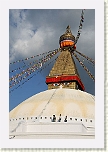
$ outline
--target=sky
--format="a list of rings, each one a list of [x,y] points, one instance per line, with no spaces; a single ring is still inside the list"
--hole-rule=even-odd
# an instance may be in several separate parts
[[[81,9],[10,9],[9,12],[9,62],[11,63],[20,59],[25,59],[25,58],[44,53],[59,48],[59,39],[61,35],[65,32],[67,26],[70,25],[72,33],[76,38],[77,34],[77,33],[81,17]],[[40,72],[36,71],[35,74],[36,74],[33,78],[10,93],[9,94],[9,111],[28,98],[42,91],[43,91],[47,90],[47,86],[45,82],[46,77],[53,66],[54,62],[53,59],[56,59],[56,55],[51,61],[53,62],[43,70]],[[81,35],[76,45],[78,51],[95,60],[95,10],[93,9],[85,9],[84,14],[84,21],[81,33]],[[94,81],[90,78],[86,72],[77,61],[76,59],[75,62],[81,79],[85,87],[85,91],[91,94],[95,95],[95,85]],[[40,55],[39,57],[26,61],[14,64],[9,65],[9,71],[10,71],[19,67],[21,67],[25,64],[29,64],[30,62],[35,60],[39,60],[42,56]],[[85,60],[84,59],[84,63],[93,75],[95,75],[95,68]],[[14,77],[14,72],[10,72],[10,78],[13,74]],[[17,75],[19,72],[21,71],[17,71]],[[12,89],[15,88],[14,86]]]

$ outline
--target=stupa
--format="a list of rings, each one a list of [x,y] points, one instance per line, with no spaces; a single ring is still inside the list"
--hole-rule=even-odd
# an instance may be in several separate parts
[[[49,139],[60,138],[64,139],[73,138],[77,139],[78,138],[95,138],[95,97],[92,95],[84,91],[85,89],[79,74],[73,58],[72,53],[76,48],[75,42],[75,38],[72,34],[70,27],[71,26],[67,26],[66,31],[62,36],[61,35],[59,40],[60,48],[60,54],[54,65],[51,70],[48,76],[46,76],[46,83],[48,86],[48,90],[39,93],[27,99],[20,104],[12,110],[10,111],[9,116],[9,138],[12,139],[35,139],[39,138],[42,139]]]

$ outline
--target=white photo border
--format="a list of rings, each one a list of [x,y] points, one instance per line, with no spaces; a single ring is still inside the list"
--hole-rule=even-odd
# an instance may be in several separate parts
[[[13,0],[5,1],[2,0],[1,5],[2,6],[0,12],[3,15],[1,19],[1,42],[1,50],[7,50],[7,54],[4,54],[6,53],[2,51],[2,55],[7,61],[3,68],[2,62],[3,63],[4,62],[2,57],[1,62],[1,67],[2,71],[5,67],[6,70],[4,70],[2,76],[5,81],[2,81],[1,84],[2,88],[1,92],[4,92],[1,94],[1,98],[0,115],[1,119],[0,121],[2,125],[0,125],[0,129],[1,133],[0,132],[1,144],[1,148],[84,148],[93,148],[104,148],[104,1],[100,0],[78,0],[74,1],[72,0],[68,0],[66,1],[62,0],[62,2],[54,0],[39,0],[38,3],[34,0]],[[95,116],[96,116],[95,133],[95,139],[83,139],[85,140],[79,139],[49,139],[25,139],[27,140],[19,139],[15,140],[17,139],[10,140],[9,137],[9,88],[8,84],[9,72],[9,65],[8,67],[9,61],[9,9],[26,9],[24,8],[29,9],[79,9],[95,9],[95,62],[96,60],[95,69],[95,79],[96,77],[95,86],[95,106],[96,111]],[[100,70],[99,65],[100,67],[101,65],[101,73]],[[100,42],[101,40],[101,44],[100,46]]]

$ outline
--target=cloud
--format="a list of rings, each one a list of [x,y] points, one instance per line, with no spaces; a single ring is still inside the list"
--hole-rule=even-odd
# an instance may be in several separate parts
[[[79,24],[81,12],[81,10],[69,10],[65,9],[57,10],[48,10],[42,9],[44,10],[10,10],[9,14],[10,16],[9,28],[10,32],[9,33],[9,44],[10,62],[11,62],[19,58],[21,58],[28,57],[33,55],[38,54],[41,52],[46,52],[55,49],[59,47],[59,37],[65,32],[65,28],[69,25],[71,26],[72,32],[76,37],[77,33],[77,32]],[[81,35],[81,37],[78,42],[77,47],[79,49],[84,53],[89,52],[89,56],[91,54],[90,53],[94,52],[94,36],[95,31],[94,26],[94,12],[90,10],[86,10],[84,16],[85,14],[85,19],[84,24]],[[93,51],[89,51],[89,49],[93,50]]]

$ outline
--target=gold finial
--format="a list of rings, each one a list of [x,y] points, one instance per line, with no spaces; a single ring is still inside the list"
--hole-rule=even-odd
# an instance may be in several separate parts
[[[71,33],[72,34],[69,24],[66,29],[66,33],[65,31],[66,35],[67,33]]]

